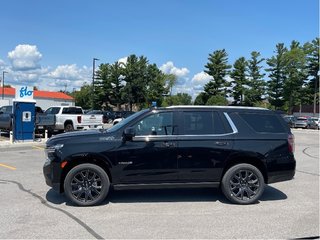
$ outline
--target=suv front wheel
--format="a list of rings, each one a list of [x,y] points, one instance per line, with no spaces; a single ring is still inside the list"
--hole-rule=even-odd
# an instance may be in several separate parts
[[[102,202],[106,197],[109,191],[110,183],[108,176],[104,170],[100,167],[95,164],[81,164],[76,166],[69,171],[65,179],[64,184],[64,188],[66,196],[74,203],[81,206],[89,206],[98,204]]]
[[[222,190],[224,194],[231,202],[239,204],[250,204],[255,202],[259,199],[263,192],[264,188],[264,179],[262,174],[255,166],[248,164],[238,164],[228,169],[223,177],[221,185]]]

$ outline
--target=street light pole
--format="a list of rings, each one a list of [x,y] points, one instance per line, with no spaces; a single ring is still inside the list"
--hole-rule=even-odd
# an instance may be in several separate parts
[[[96,58],[93,58],[93,65],[92,80],[92,99],[91,106],[93,111],[94,106],[94,102],[95,98],[94,99],[94,94],[95,86],[94,88],[95,78],[95,61],[96,61],[100,60]]]
[[[3,71],[2,78],[2,101],[4,98],[4,77],[5,73],[9,73],[5,71]]]

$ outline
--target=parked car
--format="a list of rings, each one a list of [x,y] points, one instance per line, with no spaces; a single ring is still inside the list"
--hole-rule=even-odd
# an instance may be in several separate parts
[[[99,114],[103,115],[103,123],[112,123],[115,118],[115,117],[114,113],[110,111],[96,110],[91,110],[84,114]]]
[[[257,202],[263,192],[265,184],[289,180],[294,177],[296,162],[294,156],[294,137],[286,123],[281,116],[269,110],[261,108],[235,107],[175,106],[166,108],[146,109],[134,114],[107,130],[95,130],[80,132],[67,133],[55,136],[49,139],[46,144],[46,161],[43,168],[46,183],[59,192],[64,192],[68,199],[78,205],[87,206],[101,203],[106,197],[111,187],[116,190],[123,189],[175,187],[220,187],[225,196],[233,203],[246,204]]]
[[[124,119],[132,115],[133,114],[135,113],[131,111],[119,111],[114,113],[115,117],[113,121],[113,125],[116,125],[117,124]]]
[[[48,114],[44,113],[40,106],[35,106],[35,133],[43,133],[46,128],[52,127],[55,123],[55,116],[53,115]],[[8,105],[0,107],[0,129],[6,131],[11,131],[13,126],[13,117],[14,115],[13,110],[13,106],[11,105]]]
[[[316,117],[311,117],[312,120],[316,123],[318,127],[317,128],[319,131],[320,127],[320,120],[319,122],[320,118]]]
[[[313,129],[317,129],[318,127],[318,126],[315,121],[310,118],[312,117],[308,117],[304,116],[306,117],[297,117],[297,118],[294,124],[295,128],[300,128]]]
[[[101,126],[101,128],[103,124],[102,120],[103,118],[102,114],[83,114],[83,111],[81,107],[73,106],[55,106],[48,108],[45,112],[45,113],[50,114],[54,114],[56,118],[56,120],[55,124],[50,130],[51,132],[56,131],[63,131],[68,132],[76,130],[80,130],[88,128],[95,128]]]
[[[295,126],[296,117],[292,115],[286,115],[282,117],[284,118],[284,119],[287,123],[290,128],[294,128]]]

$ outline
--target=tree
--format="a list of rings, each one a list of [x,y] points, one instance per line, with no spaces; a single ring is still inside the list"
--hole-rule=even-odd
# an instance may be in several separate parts
[[[146,95],[147,77],[146,79],[147,73],[147,68],[148,60],[144,56],[140,56],[139,58],[135,55],[131,55],[127,58],[127,62],[125,65],[123,72],[124,79],[126,84],[123,90],[122,98],[127,100],[126,101],[129,105],[130,111],[132,111],[132,106],[134,103],[140,105],[146,102]]]
[[[175,84],[177,80],[177,76],[173,74],[167,74],[166,77],[167,79],[167,83],[169,91],[170,97],[172,94],[172,89]]]
[[[276,44],[276,48],[275,52],[276,56],[272,56],[271,58],[267,59],[267,65],[270,67],[265,70],[269,73],[268,77],[271,79],[267,82],[268,88],[269,102],[274,106],[276,110],[281,109],[284,105],[283,91],[284,83],[287,77],[286,74],[286,63],[285,54],[288,50],[287,49],[284,45],[283,43]]]
[[[122,97],[122,92],[124,87],[123,82],[122,76],[123,70],[123,63],[116,62],[112,65],[108,64],[101,64],[98,73],[98,75],[102,81],[101,86],[102,94],[100,95],[102,99],[102,101],[106,104],[110,104],[116,106],[119,111],[120,109],[120,105],[125,102],[124,101]]]
[[[191,105],[192,103],[192,98],[189,94],[185,93],[179,93],[176,95],[169,96],[165,98],[162,105],[163,107],[175,105]]]
[[[214,78],[204,86],[204,90],[207,94],[211,96],[220,95],[226,97],[227,93],[227,89],[230,85],[225,79],[231,67],[228,63],[228,56],[224,48],[223,50],[218,50],[209,55],[208,62],[205,66],[206,69],[205,72]]]
[[[259,65],[265,60],[263,58],[259,59],[261,53],[254,51],[252,52],[251,53],[251,58],[248,62],[248,81],[247,83],[249,88],[247,89],[245,99],[245,104],[251,106],[255,105],[257,103],[262,101],[263,100],[263,96],[265,93],[265,85],[266,85],[263,79],[264,75],[266,74],[261,74],[260,71],[263,67]]]
[[[209,95],[207,93],[203,92],[202,92],[195,98],[194,105],[206,105],[207,102],[209,98]]]
[[[284,96],[288,106],[288,111],[291,115],[293,106],[299,104],[303,104],[306,100],[305,101],[306,90],[304,87],[307,75],[306,66],[306,57],[305,53],[300,45],[298,41],[292,41],[289,52],[288,50],[284,55],[286,62],[286,71],[287,77],[284,82]]]
[[[311,43],[309,42],[305,43],[303,47],[304,51],[306,55],[306,60],[307,70],[309,78],[307,84],[306,83],[307,99],[307,103],[310,104],[312,103],[314,106],[313,112],[316,113],[316,104],[319,103],[319,70],[320,72],[319,65],[319,58],[320,40],[319,38],[315,38]]]
[[[228,102],[225,97],[221,96],[222,95],[219,95],[215,96],[211,96],[208,100],[206,104],[207,105],[211,105],[226,106],[228,105]]]
[[[161,106],[163,100],[163,96],[167,94],[169,90],[165,87],[167,79],[168,79],[168,75],[165,74],[161,72],[158,68],[156,64],[151,64],[153,65],[148,65],[147,72],[147,76],[146,97],[146,102],[148,106],[153,101],[157,102],[157,106]],[[172,79],[176,79],[174,75],[173,74],[174,78]],[[171,87],[172,88],[173,84]]]
[[[244,57],[240,57],[240,58],[236,60],[233,66],[234,68],[231,73],[230,75],[233,79],[232,83],[233,85],[233,90],[232,95],[234,99],[234,103],[242,105],[243,104],[244,96],[246,89],[245,85],[247,84],[246,72],[246,68],[247,64],[246,60]]]
[[[75,103],[77,106],[81,106],[84,109],[89,109],[91,106],[91,98],[92,90],[91,86],[85,83],[81,88],[80,91],[77,91],[73,93],[73,95],[75,99]]]

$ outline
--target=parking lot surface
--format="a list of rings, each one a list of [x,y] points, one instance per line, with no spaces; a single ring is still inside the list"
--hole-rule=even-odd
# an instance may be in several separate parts
[[[45,184],[42,169],[44,161],[43,143],[25,145],[21,144],[11,145],[0,144],[0,239],[30,238],[55,239],[65,238],[80,239],[157,239],[161,238],[180,239],[218,239],[225,238],[276,239],[287,239],[319,236],[319,130],[293,130],[296,142],[295,156],[297,161],[295,180],[272,184],[267,187],[259,203],[245,206],[230,204],[218,189],[185,189],[112,191],[102,205],[93,207],[77,207],[66,201],[65,196],[54,192]]]

